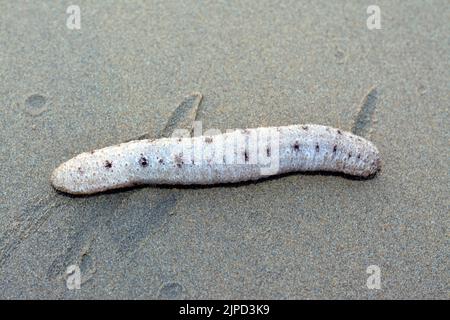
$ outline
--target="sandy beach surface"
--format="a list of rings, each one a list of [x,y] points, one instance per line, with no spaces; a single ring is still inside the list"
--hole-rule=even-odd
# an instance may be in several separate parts
[[[81,29],[67,27],[69,1],[0,1],[0,298],[54,298],[197,299],[201,298],[322,299],[403,299],[410,298],[449,299],[449,189],[450,7],[447,1],[375,1],[381,12],[381,29],[367,28],[367,8],[373,1],[196,1],[79,1]],[[156,138],[183,97],[194,90],[202,93],[204,98],[197,116],[206,130],[312,123],[327,125],[347,130],[354,128],[377,145],[383,157],[383,168],[375,179],[360,181],[332,175],[297,174],[255,183],[207,188],[146,187],[87,197],[73,197],[55,192],[48,181],[53,168],[79,153],[126,141],[145,132]],[[81,269],[81,289],[69,290],[66,271],[71,265]],[[368,266],[378,266],[381,276],[381,289],[367,288]]]

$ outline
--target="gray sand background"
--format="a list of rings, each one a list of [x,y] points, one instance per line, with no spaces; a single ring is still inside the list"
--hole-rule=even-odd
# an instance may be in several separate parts
[[[382,298],[449,298],[448,230],[449,200],[450,7],[448,1],[216,1],[161,1],[0,1],[0,298],[278,298]],[[355,124],[365,94],[376,86],[374,119],[364,131],[382,152],[383,170],[374,180],[359,181],[333,176],[299,174],[252,184],[207,188],[142,188],[89,197],[75,198],[56,193],[49,184],[49,175],[58,164],[81,152],[118,143],[148,131],[156,137],[180,101],[188,92],[199,91],[205,96],[198,115],[205,129],[220,129],[314,123],[350,130]],[[71,263],[81,267],[82,281],[81,290],[67,290],[64,271]],[[381,6],[382,30],[368,30],[366,7],[373,4]],[[81,7],[81,30],[68,30],[66,8],[72,3]],[[381,270],[382,290],[368,290],[366,267],[377,264]]]

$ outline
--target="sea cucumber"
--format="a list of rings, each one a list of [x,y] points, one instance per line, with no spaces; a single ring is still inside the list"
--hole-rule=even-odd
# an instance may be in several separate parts
[[[145,184],[204,185],[242,182],[284,173],[302,171],[321,171],[336,172],[359,177],[371,177],[380,170],[381,162],[380,155],[374,144],[363,138],[342,130],[320,125],[306,124],[277,127],[264,127],[252,129],[238,129],[217,135],[179,138],[148,139],[128,142],[80,154],[64,163],[55,169],[51,177],[51,183],[57,190],[72,194],[90,194],[108,190]]]

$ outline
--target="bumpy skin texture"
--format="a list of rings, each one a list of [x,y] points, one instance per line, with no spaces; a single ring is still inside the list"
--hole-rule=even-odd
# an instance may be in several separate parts
[[[52,185],[58,190],[73,194],[90,194],[113,189],[144,184],[157,184],[204,185],[220,183],[229,183],[254,180],[271,175],[300,171],[322,171],[337,172],[360,177],[367,177],[375,174],[380,168],[381,162],[378,150],[372,143],[356,135],[326,126],[306,124],[278,127],[237,130],[219,135],[188,138],[165,138],[154,140],[138,140],[81,154],[60,165],[53,173],[51,179]],[[268,172],[263,172],[270,164],[259,161],[258,154],[254,152],[251,137],[264,136],[277,137],[275,145],[262,139],[258,140],[258,149],[266,159],[276,165],[276,169]]]

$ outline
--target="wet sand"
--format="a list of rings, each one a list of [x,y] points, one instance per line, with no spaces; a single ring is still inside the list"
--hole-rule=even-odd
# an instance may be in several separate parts
[[[260,1],[200,3],[196,1],[169,1],[153,2],[77,1],[81,9],[81,30],[69,30],[66,25],[68,3],[7,1],[0,4],[0,164],[0,298],[111,298],[324,299],[402,299],[411,298],[448,299],[448,191],[450,43],[450,8],[446,1],[434,1],[432,5],[417,0],[400,2],[380,1],[382,30],[369,30],[366,25],[368,2],[296,1]],[[72,197],[55,192],[48,181],[53,168],[78,153],[122,142],[148,131],[150,136],[159,136],[182,98],[193,90],[203,93],[203,101],[197,116],[206,130],[315,123],[356,131],[377,144],[383,159],[382,171],[373,179],[361,181],[333,175],[298,174],[252,183],[204,188],[146,187],[88,197]],[[79,265],[82,276],[81,290],[68,290],[65,272],[69,265]],[[366,268],[376,264],[381,269],[381,290],[368,289]]]

